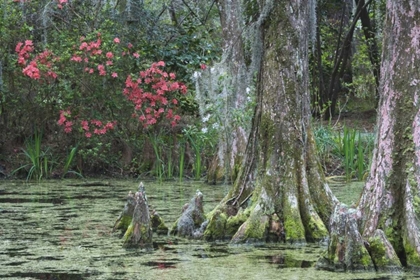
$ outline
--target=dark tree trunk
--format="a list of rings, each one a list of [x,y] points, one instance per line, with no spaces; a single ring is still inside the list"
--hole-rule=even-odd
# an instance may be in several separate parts
[[[363,30],[368,48],[369,52],[368,54],[373,70],[373,74],[375,78],[376,86],[376,96],[377,102],[379,99],[379,94],[380,72],[380,55],[378,46],[375,34],[375,30],[371,21],[368,10],[365,4],[365,0],[355,0],[357,6],[360,1],[362,7],[360,15],[360,19],[362,24]]]
[[[325,182],[320,165],[316,157],[314,139],[311,131],[308,84],[308,55],[309,19],[315,16],[314,11],[310,11],[310,1],[268,1],[261,7],[258,22],[261,22],[263,47],[261,68],[258,75],[257,104],[245,157],[239,176],[230,192],[209,216],[209,223],[203,237],[210,239],[219,239],[232,236],[232,242],[279,240],[290,242],[302,242],[322,239],[328,235],[326,226],[333,207],[334,197]]]
[[[348,220],[338,217],[332,227],[331,233],[337,232],[336,228],[347,227],[347,231],[341,232],[357,242],[358,246],[352,246],[345,240],[332,236],[327,255],[323,260],[329,270],[341,267],[347,270],[355,270],[357,266],[350,265],[340,257],[340,253],[350,257],[361,265],[369,268],[372,264],[379,270],[395,270],[402,266],[419,269],[420,265],[420,234],[419,230],[420,194],[420,96],[419,90],[420,78],[418,67],[420,60],[420,28],[417,20],[420,16],[420,3],[416,1],[388,0],[387,4],[383,46],[380,91],[381,95],[379,106],[376,142],[370,173],[354,216],[352,223],[357,223],[357,227],[348,227]],[[370,252],[361,254],[361,251]]]

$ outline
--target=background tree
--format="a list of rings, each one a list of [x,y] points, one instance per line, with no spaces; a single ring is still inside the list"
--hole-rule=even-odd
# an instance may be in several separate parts
[[[312,81],[313,92],[312,97],[312,109],[315,115],[322,115],[327,120],[336,115],[340,101],[345,102],[349,99],[350,95],[375,100],[379,81],[379,53],[376,38],[375,12],[377,8],[371,1],[356,1],[354,6],[352,1],[319,1],[317,32],[316,33],[316,42],[313,46]],[[363,31],[364,39],[360,35]],[[370,104],[376,102],[366,102]]]
[[[261,7],[250,2],[244,2],[254,9],[263,44],[261,69],[258,70],[256,107],[246,153],[240,173],[231,190],[216,209],[209,214],[210,221],[204,234],[207,239],[216,239],[228,236],[235,242],[272,239],[293,242],[302,242],[321,239],[328,235],[327,224],[333,205],[334,197],[326,184],[315,153],[314,140],[310,124],[309,93],[308,45],[310,20],[315,20],[315,1],[266,1]]]
[[[240,0],[228,1],[221,0],[216,2],[218,7],[223,40],[222,44],[223,52],[221,61],[196,74],[196,99],[200,107],[200,115],[205,122],[216,124],[219,137],[217,144],[217,150],[207,171],[207,180],[212,183],[221,182],[224,178],[226,182],[231,182],[235,180],[244,155],[249,132],[253,107],[255,105],[253,101],[255,93],[255,74],[258,70],[261,62],[260,52],[261,48],[261,42],[258,31],[257,12],[254,2],[249,2],[243,13]]]
[[[379,111],[377,123],[376,142],[370,174],[363,191],[357,208],[346,211],[344,206],[337,207],[332,219],[331,240],[326,257],[321,263],[330,269],[340,269],[353,270],[375,268],[379,270],[398,269],[402,266],[418,269],[420,262],[419,200],[420,142],[420,118],[419,85],[420,73],[417,66],[420,59],[420,26],[416,20],[420,15],[420,4],[415,1],[387,1],[382,56]]]

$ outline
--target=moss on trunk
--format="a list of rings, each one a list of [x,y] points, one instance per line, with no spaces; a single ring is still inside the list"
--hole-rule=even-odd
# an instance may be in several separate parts
[[[266,241],[271,239],[301,243],[325,238],[328,234],[327,228],[328,220],[335,199],[325,182],[321,167],[316,158],[314,142],[310,127],[310,117],[308,83],[309,79],[308,58],[308,25],[309,1],[298,3],[287,1],[265,1],[259,13],[258,26],[263,44],[262,61],[257,80],[257,101],[249,140],[242,167],[232,189],[215,211],[208,215],[210,222],[204,235],[213,238],[220,236],[223,229],[225,237],[235,231],[232,242]]]

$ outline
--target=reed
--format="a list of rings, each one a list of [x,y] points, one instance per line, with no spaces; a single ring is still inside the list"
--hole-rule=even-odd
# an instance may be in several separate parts
[[[73,163],[77,150],[77,146],[71,149],[66,158],[64,163],[62,177],[63,178],[66,176],[64,175],[71,173],[83,178],[83,175],[79,172],[72,170],[70,170],[71,164]]]
[[[21,166],[13,171],[12,174],[14,174],[23,169],[27,170],[27,181],[34,179],[38,181],[48,177],[52,170],[53,161],[48,159],[49,156],[51,156],[48,149],[45,151],[42,150],[42,133],[36,132],[33,137],[29,138],[25,143],[25,149],[22,149],[22,151],[25,156],[29,161],[29,163]]]

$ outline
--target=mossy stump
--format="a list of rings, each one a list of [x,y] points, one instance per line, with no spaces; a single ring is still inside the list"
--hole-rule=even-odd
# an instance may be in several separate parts
[[[203,207],[203,195],[198,189],[196,193],[190,202],[184,205],[181,216],[177,219],[170,231],[170,235],[177,235],[181,237],[194,238],[201,238],[205,229],[207,225],[205,218]]]
[[[149,207],[145,191],[144,185],[140,183],[138,191],[134,194],[130,191],[127,197],[127,201],[122,211],[114,225],[113,231],[118,229],[122,230],[124,242],[123,247],[146,247],[151,245],[152,243],[153,232],[165,234],[169,231],[163,220],[155,210],[149,211]]]

